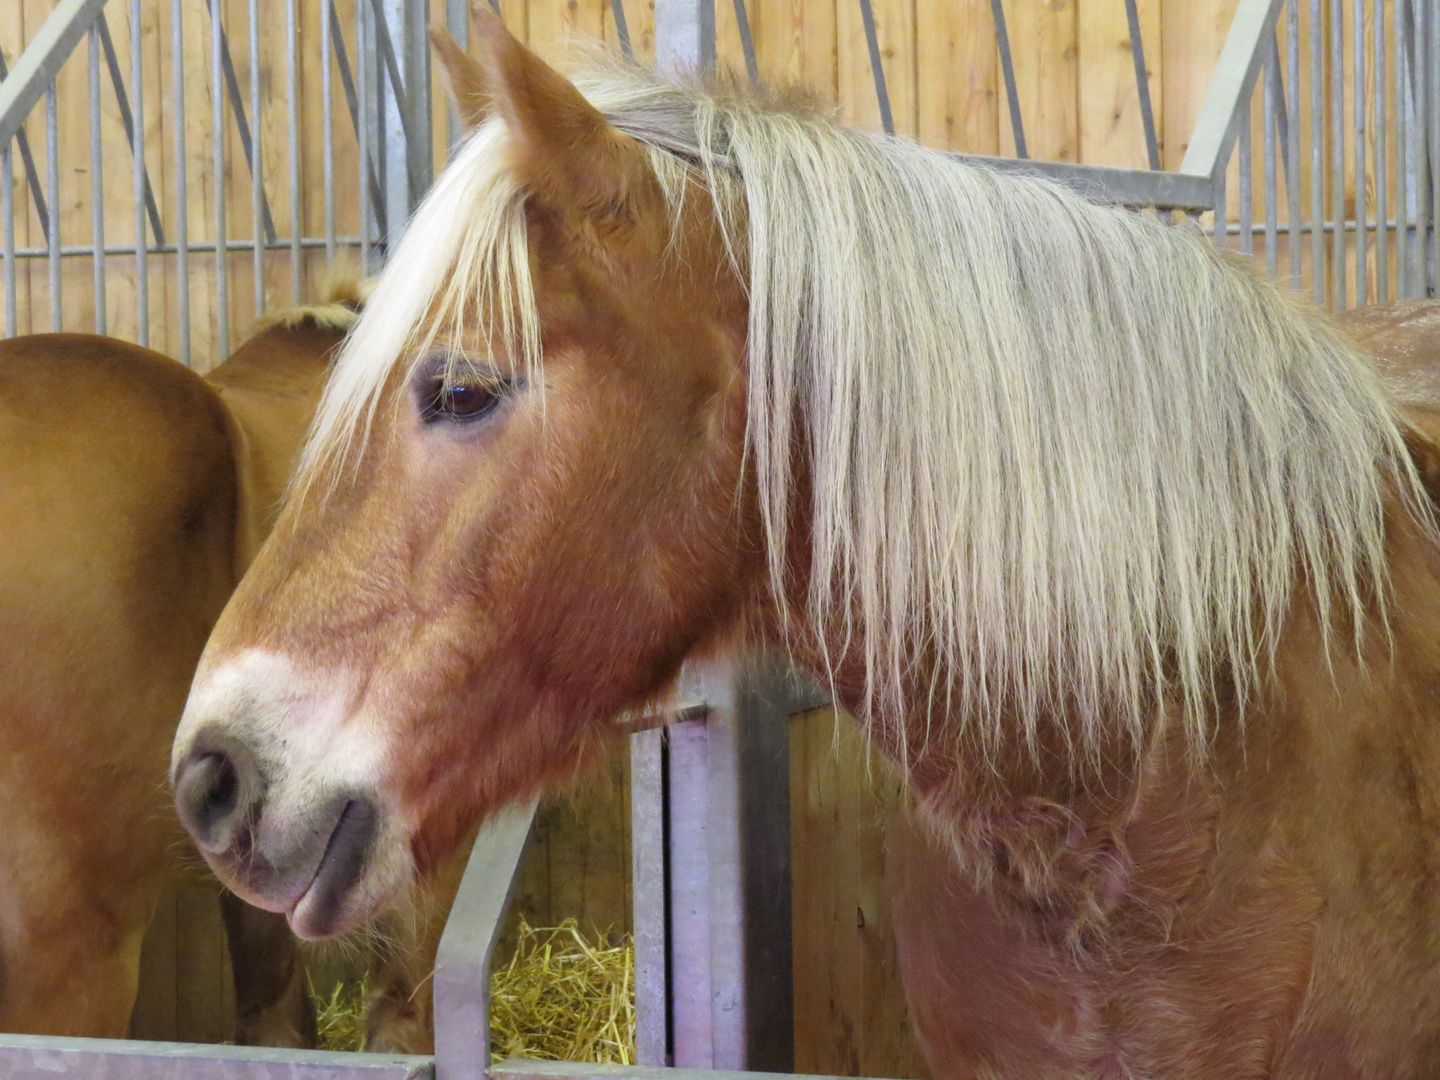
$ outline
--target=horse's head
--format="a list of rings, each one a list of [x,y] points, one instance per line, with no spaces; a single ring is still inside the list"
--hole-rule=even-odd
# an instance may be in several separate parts
[[[173,771],[178,811],[213,867],[245,899],[289,914],[301,936],[321,937],[355,927],[393,900],[415,871],[426,872],[485,814],[575,771],[617,715],[663,691],[685,657],[738,618],[763,561],[753,500],[744,493],[746,295],[708,190],[671,157],[668,187],[656,172],[668,163],[614,126],[574,87],[487,17],[476,16],[479,60],[438,42],[452,88],[474,131],[411,224],[335,370],[297,489],[209,641],[175,744]]]

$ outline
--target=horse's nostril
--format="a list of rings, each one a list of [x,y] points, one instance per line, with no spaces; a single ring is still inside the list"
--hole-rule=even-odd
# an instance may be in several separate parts
[[[247,818],[259,794],[258,778],[251,757],[238,747],[223,751],[210,749],[195,751],[177,772],[175,792],[176,806],[182,822],[203,851],[218,855],[231,846],[241,825]]]

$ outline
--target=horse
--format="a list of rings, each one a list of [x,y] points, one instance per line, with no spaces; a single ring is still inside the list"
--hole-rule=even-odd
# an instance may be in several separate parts
[[[660,76],[614,60],[559,75],[482,12],[472,15],[472,57],[439,36],[435,47],[469,134],[410,222],[328,383],[291,498],[207,643],[173,747],[176,810],[208,862],[236,894],[319,939],[362,925],[427,876],[475,821],[572,775],[638,710],[666,698],[684,660],[732,648],[774,648],[825,684],[906,779],[918,841],[899,857],[896,933],[915,1027],[937,1078],[1431,1077],[1440,1041],[1440,633],[1440,551],[1433,496],[1411,454],[1434,446],[1404,421],[1371,364],[1318,313],[1212,248],[1196,232],[877,134],[846,130],[794,92]]]
[[[170,810],[165,781],[167,752],[206,635],[272,522],[337,346],[354,318],[360,299],[353,283],[336,283],[321,303],[273,318],[205,379],[161,354],[110,338],[80,334],[37,335],[0,341],[0,760],[0,1031],[124,1038],[136,995],[140,946],[161,889],[204,872]],[[314,1047],[317,1027],[296,942],[281,919],[221,896],[235,977],[238,1042]]]

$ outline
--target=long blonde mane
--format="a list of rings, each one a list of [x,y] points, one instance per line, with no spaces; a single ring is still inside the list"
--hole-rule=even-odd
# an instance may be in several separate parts
[[[842,129],[822,115],[771,106],[752,96],[669,83],[630,67],[597,65],[576,79],[584,95],[645,147],[674,204],[697,179],[710,191],[749,289],[749,442],[775,582],[783,571],[794,440],[804,438],[812,473],[814,560],[805,609],[787,615],[861,647],[868,666],[868,712],[891,724],[931,707],[949,709],[994,746],[1001,716],[1018,717],[1032,740],[1039,717],[1056,708],[1077,719],[1076,748],[1092,750],[1119,725],[1139,739],[1162,698],[1180,701],[1192,747],[1206,746],[1217,693],[1245,702],[1261,680],[1300,581],[1311,587],[1322,618],[1363,628],[1369,601],[1383,606],[1388,589],[1382,496],[1393,489],[1416,513],[1422,504],[1392,407],[1370,367],[1316,315],[1215,252],[1191,231],[1087,201],[1047,181],[999,174],[896,139]],[[307,476],[343,460],[364,437],[385,383],[433,311],[453,322],[486,309],[500,337],[531,366],[541,362],[520,189],[508,166],[506,127],[492,119],[469,139],[419,210],[340,361],[307,455]],[[917,686],[911,659],[922,650],[937,676]]]

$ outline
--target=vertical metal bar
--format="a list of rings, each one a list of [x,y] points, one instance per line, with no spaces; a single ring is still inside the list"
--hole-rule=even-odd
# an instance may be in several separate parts
[[[630,737],[631,766],[630,783],[633,917],[635,959],[636,1061],[638,1065],[663,1067],[672,1064],[670,1007],[668,870],[667,865],[667,809],[665,732],[659,728],[636,733]]]
[[[333,2],[330,9],[331,17],[331,35],[335,52],[335,59],[353,128],[359,141],[365,106],[357,93],[356,84],[357,78],[363,83],[366,70],[360,65],[363,58],[364,38],[362,29],[364,5],[357,6],[355,19],[357,40],[357,71],[352,75],[343,34]],[[373,210],[383,229],[384,218],[382,196],[379,181],[374,169],[370,167],[361,173],[361,191],[366,190],[366,172],[368,172],[368,187]],[[362,152],[359,157],[366,160],[366,155]]]
[[[1239,251],[1246,256],[1253,256],[1253,171],[1252,148],[1252,121],[1248,101],[1239,118],[1238,145],[1239,173]]]
[[[468,48],[469,12],[469,0],[445,0],[445,26],[463,51]],[[447,123],[448,149],[452,151],[455,146],[465,135],[460,118],[453,101],[447,101]],[[622,49],[627,59],[633,58],[621,0],[611,0],[611,7],[620,37]]]
[[[262,218],[264,206],[262,131],[263,127],[261,83],[259,9],[258,0],[248,0],[249,68],[251,113],[254,124],[250,164],[252,213],[252,284],[256,316],[263,316],[266,309],[265,259],[264,246],[266,235]]]
[[[303,301],[303,272],[301,242],[301,199],[299,144],[297,16],[296,0],[286,0],[286,46],[290,203],[290,243],[292,282],[292,303],[298,307]]]
[[[368,72],[368,43],[365,11],[368,5],[356,0],[355,11],[356,38],[355,77],[355,99],[351,107],[356,133],[360,191],[366,190],[370,176],[370,161],[367,76]],[[377,208],[381,205],[379,187],[377,182],[373,187],[371,200],[360,199],[360,240],[362,271],[368,273],[370,268],[372,223],[370,211],[372,201]],[[344,39],[337,33],[337,43]]]
[[[56,84],[53,80],[45,90],[45,115],[47,146],[47,194],[49,222],[47,237],[51,324],[52,331],[58,332],[63,329],[62,309],[61,244],[59,215],[58,105]]]
[[[25,128],[21,126],[15,134],[31,194],[42,229],[48,237],[49,215],[41,189],[41,184]],[[8,68],[4,60],[3,51],[0,51],[0,83],[8,77]]]
[[[223,0],[210,0],[209,8],[211,37],[212,148],[214,203],[214,221],[216,276],[216,340],[212,350],[212,361],[217,362],[229,353],[228,236],[226,213],[226,178],[223,65],[221,48],[222,40]]]
[[[100,34],[101,44],[109,71],[127,141],[133,155],[137,152],[135,133],[128,97],[106,18],[102,10],[96,21]],[[144,200],[151,227],[157,243],[164,244],[163,231],[158,208],[152,188],[142,169],[141,176],[144,182]],[[143,151],[141,155],[143,167]]]
[[[610,0],[610,7],[622,53],[626,59],[634,61],[634,55],[624,8],[623,0]],[[745,40],[749,40],[748,17],[744,25]],[[743,0],[735,0],[740,13],[744,11]],[[753,55],[753,44],[750,51]]]
[[[1414,103],[1415,117],[1412,145],[1415,162],[1414,183],[1414,206],[1415,242],[1411,252],[1412,259],[1410,276],[1412,296],[1425,297],[1427,288],[1426,265],[1426,251],[1428,243],[1428,222],[1430,216],[1426,178],[1429,165],[1428,142],[1428,92],[1429,77],[1428,66],[1425,62],[1425,45],[1429,21],[1426,15],[1427,4],[1423,0],[1412,9],[1414,24],[1412,73],[1415,81]]]
[[[134,231],[136,254],[136,291],[137,339],[140,346],[149,347],[148,256],[143,198],[151,192],[145,165],[146,134],[144,122],[142,41],[140,0],[130,0],[130,46],[131,76],[134,107],[134,125],[132,137],[133,189],[134,197]],[[157,244],[160,235],[157,229]]]
[[[1372,119],[1375,145],[1376,193],[1376,218],[1377,224],[1376,247],[1377,266],[1376,285],[1378,302],[1384,304],[1390,300],[1389,277],[1389,259],[1387,127],[1385,106],[1386,88],[1385,47],[1385,5],[1383,1],[1375,4],[1373,26],[1374,59],[1371,80]]]
[[[749,80],[753,85],[759,82],[758,68],[745,0],[732,0]],[[613,6],[619,9],[621,0],[612,0]],[[628,41],[625,47],[628,56]]]
[[[1332,237],[1332,307],[1337,312],[1345,311],[1347,295],[1345,220],[1345,195],[1344,140],[1343,0],[1330,0],[1330,22],[1331,100],[1330,104],[1331,136],[1332,207],[1334,226]]]
[[[663,71],[712,71],[716,62],[714,0],[654,0],[655,67]]]
[[[895,129],[889,101],[888,92],[871,0],[859,0],[863,26],[865,31],[872,73],[882,125],[886,134],[894,135]]]
[[[1138,12],[1137,0],[1125,0],[1132,57],[1135,69],[1137,91],[1150,168],[1157,171],[1162,168],[1148,80],[1148,74],[1144,57],[1142,35]]]
[[[331,23],[334,0],[323,0],[321,19],[321,71],[323,142],[323,168],[325,248],[328,264],[333,264],[336,256],[336,213],[335,202],[333,109]],[[365,196],[362,188],[359,197],[362,202]]]
[[[1355,180],[1354,197],[1356,232],[1355,306],[1364,306],[1368,300],[1368,270],[1367,266],[1368,244],[1368,203],[1366,189],[1367,172],[1366,137],[1366,80],[1364,14],[1364,0],[1351,0],[1353,41],[1353,94],[1354,148],[1353,153]]]
[[[5,331],[7,337],[15,337],[18,327],[13,189],[14,183],[11,143],[7,141],[0,153],[0,238],[3,238],[4,270]]]
[[[1310,9],[1311,81],[1311,146],[1312,285],[1314,302],[1322,307],[1325,303],[1328,291],[1325,284],[1324,191],[1324,165],[1323,156],[1324,138],[1323,23],[1320,0],[1311,0]]]
[[[668,730],[670,771],[669,804],[671,826],[666,860],[670,868],[672,996],[674,1034],[674,1066],[682,1068],[714,1069],[715,1036],[713,1025],[711,965],[711,891],[708,825],[710,821],[707,720],[673,723]]]
[[[1427,71],[1429,134],[1429,163],[1431,188],[1427,219],[1429,241],[1426,256],[1427,275],[1422,281],[1425,296],[1434,296],[1436,289],[1437,262],[1440,262],[1440,231],[1436,217],[1440,215],[1440,9],[1433,1],[1428,5],[1427,34],[1424,42],[1428,45],[1427,62],[1423,65]]]
[[[1407,49],[1405,43],[1414,22],[1406,18],[1408,0],[1397,0],[1394,33],[1394,90],[1396,113],[1395,141],[1396,145],[1396,256],[1397,276],[1396,299],[1405,299],[1410,296],[1408,259],[1409,251],[1409,182],[1410,174],[1409,151],[1409,117],[1410,85]]]
[[[104,217],[103,160],[103,147],[101,135],[100,67],[100,33],[98,21],[90,26],[88,37],[90,136],[90,168],[92,223],[92,252],[94,319],[95,333],[104,335],[107,329]]]
[[[1016,156],[1022,160],[1028,157],[1012,55],[1002,0],[991,0],[991,8],[1007,97]]]
[[[184,80],[185,74],[183,24],[184,0],[172,0],[172,73],[175,114],[173,120],[176,169],[176,212],[177,288],[179,303],[179,348],[181,361],[188,367],[191,363],[191,348],[188,210],[188,168],[186,148],[186,125]]]
[[[1226,170],[1217,168],[1214,183],[1214,206],[1212,227],[1213,245],[1223,251],[1229,244],[1226,230],[1228,214],[1226,183]]]
[[[1302,282],[1302,220],[1300,162],[1300,75],[1299,52],[1299,0],[1287,0],[1287,65],[1288,83],[1287,92],[1290,123],[1286,134],[1289,149],[1286,179],[1289,217],[1289,257],[1292,288],[1299,292]]]
[[[1267,55],[1266,64],[1267,69],[1263,90],[1263,157],[1265,252],[1267,270],[1270,275],[1276,275],[1278,264],[1277,128],[1278,124],[1276,82],[1274,77],[1278,53],[1273,50]]]

